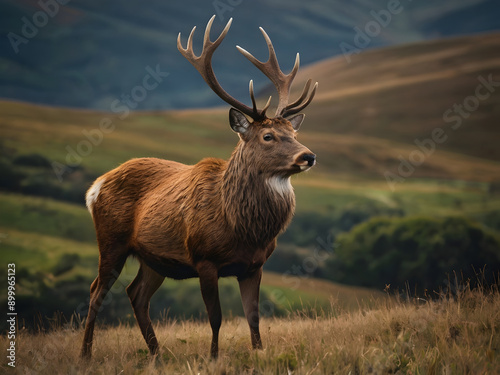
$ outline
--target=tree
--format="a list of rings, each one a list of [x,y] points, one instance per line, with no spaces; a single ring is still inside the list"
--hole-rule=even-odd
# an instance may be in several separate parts
[[[485,276],[492,275],[500,269],[500,239],[498,235],[463,217],[432,218],[426,217],[409,217],[405,218],[374,218],[353,228],[350,232],[337,236],[336,253],[326,264],[326,274],[335,281],[355,285],[382,288],[389,283],[394,287],[404,287],[407,282],[412,289],[437,291],[446,288],[448,277],[455,271],[466,279],[476,280],[476,273],[485,268]]]

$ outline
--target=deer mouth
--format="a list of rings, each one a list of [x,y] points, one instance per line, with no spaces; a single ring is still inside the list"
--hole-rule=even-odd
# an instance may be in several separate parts
[[[311,156],[307,155],[302,157],[302,161],[299,163],[295,163],[294,162],[293,167],[299,170],[298,172],[303,172],[307,171],[312,168],[316,164],[316,160],[315,156]]]
[[[306,164],[308,165],[297,165],[297,166],[300,170],[300,172],[304,172],[310,170],[314,165],[315,164],[311,165]]]
[[[315,165],[315,161],[312,165],[309,165],[309,163],[305,164],[294,164],[292,165],[291,174],[294,174],[308,171],[310,169]]]

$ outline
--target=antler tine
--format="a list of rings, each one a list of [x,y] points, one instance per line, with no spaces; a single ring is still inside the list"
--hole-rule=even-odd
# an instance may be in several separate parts
[[[250,80],[249,87],[250,95],[252,102],[253,106],[253,110],[256,112],[258,112],[256,104],[255,96],[254,95],[253,80]],[[270,96],[266,104],[262,110],[261,109],[260,113],[264,117],[267,110],[270,105],[272,96]]]
[[[181,41],[181,33],[178,34],[177,43],[177,48],[181,53],[198,71],[210,88],[223,100],[255,120],[260,119],[265,116],[265,110],[259,112],[254,103],[254,108],[251,108],[229,95],[220,85],[216,78],[211,65],[211,59],[214,52],[225,37],[228,32],[232,22],[232,17],[228,22],[219,37],[213,42],[210,39],[210,33],[215,15],[208,21],[205,31],[202,51],[200,55],[196,56],[193,50],[193,37],[196,27],[194,27],[189,35],[186,48],[183,48]],[[252,101],[256,100],[253,97]]]
[[[276,112],[276,116],[281,116],[288,103],[290,88],[292,83],[299,68],[300,62],[299,54],[297,54],[294,66],[289,74],[285,75],[279,66],[275,50],[271,41],[268,35],[262,27],[259,28],[265,39],[269,52],[269,57],[266,62],[262,62],[257,59],[247,51],[239,46],[237,46],[238,50],[251,62],[268,77],[277,89],[279,97],[279,103]]]
[[[253,80],[250,80],[249,85],[249,91],[253,107],[254,112],[257,109],[256,102],[254,94],[253,84]]]
[[[269,107],[271,103],[271,100],[272,96],[270,96],[266,104],[262,110],[262,113],[265,114],[265,113]]]
[[[308,98],[301,104],[300,104],[305,98],[309,88],[312,79],[309,79],[305,86],[302,94],[300,98],[293,103],[287,106],[281,116],[286,117],[299,112],[303,109],[310,104],[314,97],[318,86],[318,82],[316,82],[311,91]]]
[[[309,91],[310,86],[312,81],[312,79],[308,79],[308,80],[305,85],[301,95],[297,100],[292,103],[287,105],[285,108],[285,110],[292,108],[296,106],[302,102],[306,97]]]
[[[186,50],[189,50],[194,58],[195,54],[194,56],[193,45],[193,36],[196,29],[196,26],[194,26],[188,37],[187,46]],[[178,39],[178,46],[180,42],[180,34],[179,32]]]
[[[211,18],[207,24],[205,31],[203,45],[204,43],[204,48],[205,50],[205,46],[210,49],[207,51],[207,55],[210,51],[212,54],[215,50],[220,44],[227,34],[229,30],[232,23],[232,19],[231,17],[223,30],[217,39],[213,42],[210,41],[210,33],[213,22],[215,18],[215,15],[211,17]]]

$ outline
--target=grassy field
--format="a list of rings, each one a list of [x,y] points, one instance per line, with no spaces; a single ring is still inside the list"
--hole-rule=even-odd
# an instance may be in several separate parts
[[[500,296],[498,291],[484,291],[466,289],[455,295],[448,295],[436,301],[403,301],[396,298],[375,300],[372,307],[313,316],[297,312],[288,318],[278,319],[265,319],[261,322],[264,350],[251,351],[247,322],[240,318],[225,319],[222,326],[220,343],[221,351],[219,360],[213,361],[208,358],[208,345],[211,333],[207,322],[161,320],[155,324],[161,348],[160,356],[151,358],[145,348],[145,344],[137,326],[97,327],[93,357],[89,363],[78,359],[83,330],[70,325],[36,335],[22,331],[17,335],[16,368],[12,369],[2,363],[2,370],[13,374],[71,374],[235,374],[392,374],[494,374],[500,372]],[[7,341],[4,335],[0,340],[2,348],[7,347]]]

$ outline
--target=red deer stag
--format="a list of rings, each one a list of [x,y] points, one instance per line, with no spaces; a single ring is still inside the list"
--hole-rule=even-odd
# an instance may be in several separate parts
[[[230,96],[218,83],[211,66],[212,55],[227,34],[231,24],[231,19],[215,42],[210,41],[210,31],[215,15],[207,24],[201,56],[195,56],[192,47],[194,28],[188,38],[187,47],[183,49],[179,33],[177,43],[179,51],[196,68],[213,91],[232,107],[229,112],[230,127],[239,135],[239,142],[228,161],[208,157],[190,166],[171,161],[149,158],[133,159],[98,178],[87,192],[86,201],[95,225],[100,256],[98,274],[90,289],[90,301],[81,355],[90,358],[95,319],[105,296],[121,271],[128,256],[135,256],[141,262],[138,274],[127,290],[138,324],[151,353],[157,354],[159,346],[149,315],[149,301],[166,277],[180,280],[198,276],[212,331],[210,356],[218,357],[218,337],[222,319],[218,290],[218,277],[235,276],[238,281],[245,315],[249,324],[253,349],[262,347],[259,326],[258,300],[263,265],[275,248],[277,235],[289,224],[295,210],[295,197],[290,181],[291,175],[310,169],[315,163],[316,157],[311,151],[296,140],[296,134],[304,118],[304,114],[296,114],[310,103],[315,93],[317,84],[309,92],[311,80],[306,83],[302,95],[292,103],[288,104],[290,87],[299,67],[298,53],[293,70],[286,76],[280,69],[272,43],[264,30],[260,29],[267,43],[270,55],[268,62],[262,63],[242,48],[236,48],[273,82],[279,94],[279,101],[274,119],[266,117],[269,101],[263,109],[257,109],[252,82],[249,89],[253,107],[249,107]]]

